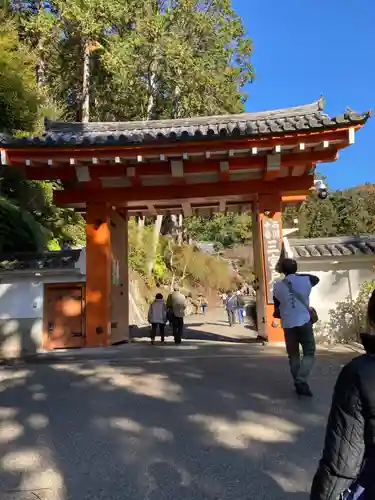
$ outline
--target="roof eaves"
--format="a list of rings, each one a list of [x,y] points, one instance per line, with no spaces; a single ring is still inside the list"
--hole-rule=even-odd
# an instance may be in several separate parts
[[[12,139],[6,134],[0,134],[0,147],[85,147],[116,146],[136,144],[164,143],[206,140],[218,140],[227,138],[254,137],[265,135],[281,136],[286,133],[291,134],[306,131],[348,127],[364,124],[371,115],[371,111],[360,113],[355,112],[349,108],[343,115],[332,118],[322,112],[324,101],[322,97],[319,100],[307,105],[260,112],[250,112],[239,114],[145,121],[117,122],[68,123],[45,120],[45,132],[42,136],[17,139]]]

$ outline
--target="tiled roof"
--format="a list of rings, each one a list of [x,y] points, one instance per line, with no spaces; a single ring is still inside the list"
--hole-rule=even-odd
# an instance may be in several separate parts
[[[9,255],[0,254],[0,271],[9,271],[18,270],[31,271],[65,269],[73,269],[80,256],[81,250],[67,250],[69,251],[36,253],[17,253]]]
[[[336,257],[345,257],[354,256],[358,257],[366,255],[375,257],[375,235],[370,236],[350,237],[320,238],[312,239],[289,239],[289,244],[293,252],[293,257],[297,259],[308,259]]]
[[[362,124],[367,120],[372,112],[356,113],[348,108],[343,115],[331,118],[323,112],[324,99],[322,98],[311,104],[275,110],[215,116],[147,121],[75,123],[53,122],[46,120],[45,125],[45,133],[40,137],[14,139],[0,133],[0,145],[16,147],[29,146],[41,147],[62,146],[99,146],[135,144],[146,144],[161,142],[221,139],[227,137],[252,137],[262,135],[270,135],[326,129]]]

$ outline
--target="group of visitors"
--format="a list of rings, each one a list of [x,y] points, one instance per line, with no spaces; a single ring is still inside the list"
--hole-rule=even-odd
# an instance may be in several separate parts
[[[246,307],[244,295],[241,289],[235,292],[228,290],[227,292],[222,294],[221,298],[227,313],[229,326],[233,326],[237,323],[237,319],[239,324],[244,324],[245,319],[246,315]]]
[[[355,358],[343,367],[336,382],[326,432],[325,444],[320,462],[311,487],[310,500],[375,500],[375,494],[375,333],[375,289],[368,302],[368,331],[360,336],[366,353]],[[274,284],[274,318],[280,318],[284,332],[287,353],[297,395],[311,397],[312,393],[308,384],[308,377],[313,366],[315,357],[315,344],[313,325],[318,319],[316,311],[310,306],[310,295],[313,287],[320,283],[317,276],[297,273],[297,262],[291,259],[284,259],[279,266],[285,277]],[[300,345],[302,349],[302,358],[300,354]]]
[[[172,293],[168,297],[166,302],[161,293],[157,293],[154,300],[149,307],[148,316],[148,320],[151,325],[151,343],[154,344],[157,333],[159,331],[162,344],[165,340],[165,327],[168,321],[171,325],[175,344],[181,344],[184,325],[184,319],[186,307],[186,297],[180,291],[180,287],[175,285]]]
[[[166,301],[161,293],[157,293],[154,300],[149,307],[148,316],[148,321],[151,325],[151,343],[154,344],[158,330],[163,344],[165,341],[165,327],[169,321],[172,328],[175,344],[181,344],[184,325],[184,318],[188,303],[185,295],[181,293],[179,285],[173,286],[173,292],[169,294]],[[197,301],[191,302],[195,307],[195,314],[200,310],[201,314],[205,315],[209,303],[203,294],[198,294]],[[191,293],[188,297],[191,298]]]

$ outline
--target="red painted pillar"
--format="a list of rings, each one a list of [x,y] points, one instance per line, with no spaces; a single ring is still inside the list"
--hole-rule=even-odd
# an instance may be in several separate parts
[[[111,330],[108,344],[114,344],[129,339],[129,281],[128,258],[128,217],[126,211],[119,212],[113,209],[110,214],[111,224],[110,223],[111,242],[112,266],[111,301]]]
[[[281,195],[276,195],[260,194],[257,201],[253,207],[253,234],[254,256],[254,267],[255,273],[259,281],[259,289],[257,293],[257,309],[259,334],[270,342],[275,342],[284,341],[284,335],[280,324],[280,320],[274,320],[273,315],[274,309],[272,291],[274,282],[280,277],[275,268],[280,258],[282,250],[282,225],[281,202]]]
[[[108,210],[106,204],[102,203],[88,203],[86,211],[86,299],[85,308],[86,338],[86,347],[107,346],[108,340],[110,330],[111,312],[110,302],[111,296],[111,243]]]

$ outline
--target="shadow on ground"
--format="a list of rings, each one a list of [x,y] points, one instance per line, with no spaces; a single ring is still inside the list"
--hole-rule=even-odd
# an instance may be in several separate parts
[[[243,325],[236,324],[233,328],[229,327],[228,322],[225,318],[225,314],[223,310],[218,308],[206,316],[202,315],[194,315],[185,319],[184,338],[188,340],[199,340],[220,342],[249,343],[258,343],[263,341],[259,338],[256,330],[249,320]],[[150,326],[145,326],[140,328],[136,328],[132,330],[132,340],[142,340],[150,338]],[[169,323],[166,327],[166,336],[172,336],[172,329]]]
[[[257,334],[253,329],[244,330],[243,335],[235,335],[237,334],[228,335],[210,332],[205,329],[197,329],[200,328],[205,328],[209,325],[206,323],[191,323],[184,329],[184,339],[189,340],[197,340],[221,342],[246,343],[260,343],[265,340],[257,336]],[[150,326],[135,329],[132,335],[132,340],[135,341],[139,340],[150,339]],[[167,325],[166,336],[172,336],[172,329]],[[210,325],[215,326],[215,323]]]
[[[211,345],[198,343],[194,345],[158,347],[141,346],[142,357],[132,357],[131,345],[122,359],[87,361],[49,365],[28,365],[23,368],[3,368],[0,373],[0,439],[2,462],[0,474],[0,499],[5,500],[164,500],[168,499],[191,500],[236,500],[249,499],[308,500],[307,491],[319,457],[333,384],[340,368],[353,354],[320,353],[312,385],[318,394],[314,400],[297,400],[291,390],[286,360],[282,351],[258,346]]]

